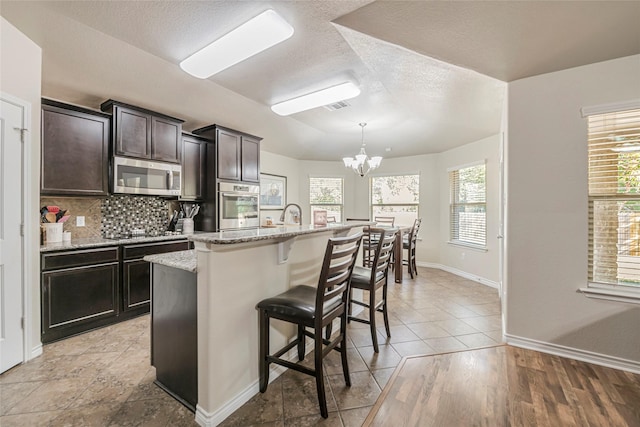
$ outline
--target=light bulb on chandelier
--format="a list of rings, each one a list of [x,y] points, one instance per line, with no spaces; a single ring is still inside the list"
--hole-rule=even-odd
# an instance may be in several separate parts
[[[382,160],[381,156],[368,157],[365,151],[364,134],[364,128],[368,123],[359,123],[362,129],[362,143],[360,151],[355,157],[344,157],[343,160],[345,167],[350,167],[357,174],[363,177],[371,171],[380,166]]]

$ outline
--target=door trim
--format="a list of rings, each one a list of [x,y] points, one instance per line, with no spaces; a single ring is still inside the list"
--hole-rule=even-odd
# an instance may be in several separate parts
[[[31,202],[32,186],[32,167],[31,163],[32,153],[32,144],[40,142],[31,135],[32,125],[32,107],[30,102],[24,100],[4,92],[0,92],[1,99],[22,109],[23,113],[22,156],[21,216],[21,220],[23,225],[22,250],[21,256],[22,260],[21,270],[22,276],[21,286],[22,292],[23,340],[23,363],[42,354],[42,345],[40,339],[32,343],[32,328],[36,326],[33,321],[32,288],[29,284],[34,283],[33,273],[33,258],[31,254],[35,249],[33,244],[34,230],[37,219],[31,213],[35,212]]]

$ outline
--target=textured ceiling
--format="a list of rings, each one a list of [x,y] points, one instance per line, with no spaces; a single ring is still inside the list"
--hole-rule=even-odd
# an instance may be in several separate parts
[[[439,152],[499,133],[507,81],[585,64],[640,53],[640,2],[574,2],[282,1],[95,1],[17,2],[1,0],[0,14],[43,48],[43,95],[95,108],[109,97],[183,118],[188,131],[213,122],[264,137],[262,149],[300,159],[333,160],[356,153],[360,143],[360,121],[369,123],[365,132],[368,154],[392,157]],[[291,39],[206,80],[197,79],[179,70],[179,61],[269,7],[279,12],[296,30]],[[350,106],[333,112],[321,107],[283,118],[268,109],[271,104],[349,79],[359,84],[363,94],[349,101]]]

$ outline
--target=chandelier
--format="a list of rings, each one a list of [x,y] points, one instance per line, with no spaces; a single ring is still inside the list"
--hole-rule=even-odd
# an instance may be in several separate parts
[[[355,173],[363,177],[368,173],[380,166],[382,160],[381,156],[368,157],[365,151],[364,134],[364,128],[368,123],[359,123],[362,129],[362,143],[360,151],[355,157],[344,157],[343,160],[345,167],[352,168]]]

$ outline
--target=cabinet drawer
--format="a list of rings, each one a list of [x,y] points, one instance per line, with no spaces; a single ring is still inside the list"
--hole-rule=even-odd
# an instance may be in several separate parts
[[[106,248],[96,248],[84,250],[78,250],[50,253],[46,253],[42,255],[42,263],[41,268],[43,271],[87,265],[102,264],[112,262],[117,262],[119,259],[119,254],[118,247],[108,247]]]
[[[189,249],[189,242],[185,240],[185,241],[166,242],[156,243],[150,243],[134,245],[127,245],[123,246],[123,260],[138,259],[148,255],[185,250]]]

